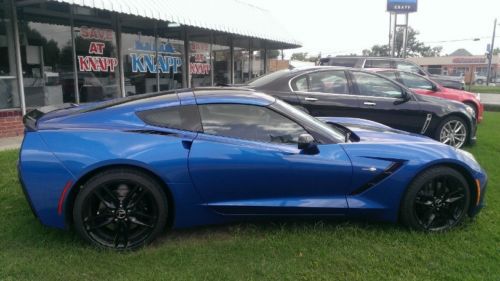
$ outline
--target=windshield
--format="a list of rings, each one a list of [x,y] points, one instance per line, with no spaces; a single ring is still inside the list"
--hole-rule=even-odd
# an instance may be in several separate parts
[[[291,71],[289,70],[282,70],[274,72],[255,78],[248,82],[248,86],[255,87],[260,87],[265,85],[273,81],[278,78],[282,77],[286,75]]]
[[[281,109],[285,112],[289,112],[293,116],[299,119],[304,123],[311,127],[312,127],[321,132],[325,135],[329,136],[331,139],[335,140],[335,143],[344,142],[346,137],[344,133],[340,130],[336,128],[329,125],[321,120],[317,119],[306,113],[287,103],[277,99],[275,105]]]

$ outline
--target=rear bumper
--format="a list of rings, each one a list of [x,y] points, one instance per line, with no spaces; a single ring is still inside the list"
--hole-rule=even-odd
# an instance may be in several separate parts
[[[26,189],[26,185],[24,183],[21,173],[20,164],[18,160],[17,166],[18,176],[19,182],[21,186],[23,193],[26,199],[35,218],[39,219],[39,218],[34,208],[33,203]]]

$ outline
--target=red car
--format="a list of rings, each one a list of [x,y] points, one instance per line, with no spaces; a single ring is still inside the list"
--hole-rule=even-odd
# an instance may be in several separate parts
[[[408,87],[418,94],[433,96],[451,100],[458,101],[470,106],[474,110],[478,123],[482,122],[484,108],[482,103],[480,101],[480,95],[478,94],[456,89],[446,88],[427,78],[417,74],[409,72],[390,69],[370,69],[370,70],[385,76],[398,82]]]

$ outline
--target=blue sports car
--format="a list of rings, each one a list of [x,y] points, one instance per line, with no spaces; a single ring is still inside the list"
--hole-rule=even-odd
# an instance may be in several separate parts
[[[395,222],[400,221],[412,229],[431,231],[446,230],[458,224],[467,216],[474,216],[482,208],[487,179],[486,174],[471,154],[422,136],[403,132],[377,123],[361,119],[328,117],[316,119],[286,103],[255,91],[231,88],[204,88],[150,94],[85,105],[65,105],[34,110],[25,116],[26,131],[18,165],[20,181],[33,212],[44,225],[59,228],[73,227],[85,240],[99,247],[122,249],[137,248],[154,240],[166,227],[178,228],[266,217],[350,217]]]

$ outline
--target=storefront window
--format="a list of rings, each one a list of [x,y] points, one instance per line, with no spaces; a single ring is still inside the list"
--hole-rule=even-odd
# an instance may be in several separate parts
[[[171,28],[171,27],[161,25],[158,29],[158,41],[159,69],[159,90],[162,91],[183,88],[183,70],[185,66],[184,55],[184,42],[182,39],[182,31],[180,27]]]
[[[14,48],[14,42],[12,34],[12,23],[9,12],[11,8],[8,1],[0,0],[0,109],[20,107],[19,96],[17,85],[16,72],[16,66]]]
[[[20,35],[21,53],[25,99],[27,107],[32,107],[61,104],[65,102],[75,102],[75,98],[72,69],[73,65],[72,51],[71,30],[68,12],[68,17],[51,18],[50,20],[39,15],[30,14],[30,9],[18,8],[18,26]],[[39,13],[50,12],[40,7]]]
[[[264,55],[265,57],[265,53],[262,49],[261,51],[253,51],[252,54],[252,62],[251,75],[251,79],[261,76],[265,74],[265,70],[264,66],[265,60]]]
[[[190,60],[190,73],[191,85],[192,87],[207,86],[211,86],[211,45],[207,43],[199,42],[190,42],[190,54],[189,52]]]
[[[245,49],[237,47],[235,47],[234,50],[234,83],[237,84],[241,84],[246,82],[250,80],[249,76],[250,74],[250,62],[249,51]]]
[[[155,30],[150,23],[149,27],[144,27],[139,30],[133,28],[129,28],[122,25],[122,32],[121,37],[122,41],[121,45],[122,49],[123,68],[124,74],[125,92],[127,96],[152,92],[157,92],[157,71],[161,71],[157,64],[155,42]]]
[[[100,101],[120,97],[121,93],[119,83],[119,64],[117,52],[116,35],[111,22],[112,15],[105,11],[81,9],[77,11],[78,19],[74,22],[76,59],[78,71],[78,83],[80,102],[87,102]],[[109,19],[109,23],[106,24],[102,19]],[[102,21],[97,22],[92,19],[99,19]],[[82,18],[88,18],[88,20],[82,20]]]
[[[225,36],[215,36],[214,40],[214,44],[212,46],[212,51],[214,79],[214,85],[225,85],[230,83],[230,75],[231,71],[230,58],[230,43],[229,39]]]

